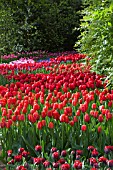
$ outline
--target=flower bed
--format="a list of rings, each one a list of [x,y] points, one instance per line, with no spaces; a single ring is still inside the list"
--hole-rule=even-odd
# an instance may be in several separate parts
[[[15,61],[16,63],[16,60],[20,61],[24,59],[27,60],[31,59],[39,62],[45,60],[49,60],[50,58],[54,58],[60,56],[68,56],[70,54],[76,54],[76,51],[70,51],[60,52],[52,53],[52,52],[37,50],[39,51],[28,52],[24,52],[13,54],[4,55],[0,57],[1,59],[1,63],[10,63],[11,61]]]
[[[3,76],[9,80],[6,86],[0,86],[0,94],[1,116],[0,125],[2,133],[2,137],[1,142],[3,151],[1,156],[5,158],[9,165],[14,169],[14,166],[23,166],[27,163],[32,167],[39,167],[43,170],[45,165],[49,161],[50,163],[49,168],[55,168],[52,164],[58,162],[49,156],[53,154],[50,151],[52,147],[56,147],[60,160],[61,156],[62,150],[66,150],[68,156],[63,164],[58,163],[58,168],[63,170],[73,169],[92,168],[92,170],[105,167],[108,168],[112,167],[112,148],[107,146],[113,146],[112,137],[113,139],[113,117],[112,113],[113,101],[113,90],[106,89],[106,84],[101,80],[105,77],[90,71],[90,66],[79,62],[86,57],[81,54],[70,54],[65,56],[60,56],[49,61],[45,61],[40,63],[33,62],[6,64],[0,64],[0,71]],[[82,154],[76,158],[76,153],[75,156],[71,161],[71,151],[75,151],[82,150]],[[104,165],[101,165],[99,158],[103,156],[107,157]],[[105,147],[110,149],[110,156],[105,155]],[[37,154],[36,147],[37,143],[41,148],[41,152]],[[93,155],[89,153],[88,148],[90,146],[94,146],[92,151]],[[24,148],[22,153],[18,152],[20,148]],[[40,162],[40,157],[44,158],[44,162]],[[21,155],[24,151],[27,155]],[[14,162],[17,157],[19,161]],[[39,161],[40,166],[35,162]],[[14,160],[9,160],[9,156]],[[24,169],[29,169],[26,165]],[[11,150],[10,156],[8,149]],[[89,163],[86,161],[90,159]],[[44,163],[46,159],[46,163]]]
[[[109,169],[113,167],[113,159],[111,159],[113,155],[112,153],[113,151],[113,146],[105,146],[104,149],[104,155],[106,156],[101,155],[98,151],[94,146],[88,146],[87,151],[88,149],[88,158],[86,158],[83,160],[84,155],[83,154],[83,150],[73,150],[69,149],[67,150],[63,150],[59,151],[56,147],[52,147],[49,152],[50,153],[45,155],[44,151],[43,153],[42,150],[42,146],[38,145],[36,145],[34,149],[36,156],[34,157],[31,156],[30,153],[23,148],[19,148],[16,155],[12,150],[7,150],[8,160],[8,167],[13,168],[17,170],[21,170],[34,169],[38,168],[39,169],[44,169],[48,168],[50,170],[54,169],[67,170],[72,169],[70,170],[79,169],[89,169],[93,170],[109,168],[107,169],[111,170]]]

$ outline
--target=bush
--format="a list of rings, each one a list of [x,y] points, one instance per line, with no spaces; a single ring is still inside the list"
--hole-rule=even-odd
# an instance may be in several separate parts
[[[84,0],[84,4],[85,3],[87,7],[83,10],[83,18],[81,24],[81,33],[79,42],[76,44],[80,47],[79,50],[80,51],[88,55],[88,57],[92,57],[90,61],[93,67],[92,67],[94,71],[95,71],[98,73],[107,75],[107,79],[111,80],[110,81],[110,84],[113,85],[113,42],[111,37],[113,37],[113,25],[112,21],[113,17],[113,3],[111,0],[101,1],[102,0],[94,1],[90,0],[90,4],[88,0]]]

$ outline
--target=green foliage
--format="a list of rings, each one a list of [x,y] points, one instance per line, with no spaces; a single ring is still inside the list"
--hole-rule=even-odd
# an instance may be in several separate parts
[[[111,80],[110,81],[110,84],[113,85],[113,39],[112,41],[113,33],[113,4],[112,0],[106,0],[100,1],[102,0],[95,0],[97,1],[90,0],[90,3],[88,0],[84,0],[86,7],[83,11],[83,18],[81,21],[81,33],[79,41],[75,46],[79,46],[79,51],[84,53],[88,55],[88,57],[92,57],[90,61],[92,65],[93,70],[97,72],[98,73],[107,75],[107,79]]]
[[[7,53],[7,51],[12,51],[12,49],[15,43],[16,38],[15,34],[16,24],[15,24],[13,19],[12,16],[10,9],[6,8],[8,9],[6,11],[5,8],[2,8],[0,11],[0,55],[5,54],[3,53]]]
[[[7,78],[3,75],[0,74],[0,85],[6,86],[5,85],[10,83]]]
[[[25,51],[32,51],[40,49],[43,50],[55,51],[72,50],[75,42],[78,39],[76,38],[79,33],[79,30],[73,31],[74,27],[78,28],[79,26],[79,22],[80,16],[77,11],[81,8],[81,0],[60,0],[62,1],[54,0],[56,1],[50,0],[34,0],[32,1],[24,0],[17,1],[19,0],[8,1],[10,0],[1,0],[0,4],[1,8],[0,10],[1,16],[0,15],[1,21],[4,16],[4,19],[5,23],[1,22],[0,23],[0,27],[1,35],[3,35],[0,40],[0,47],[2,43],[2,38],[4,42],[3,48],[13,52],[20,51],[18,52]],[[5,25],[5,30],[3,31],[2,29]],[[5,14],[2,13],[4,12]]]

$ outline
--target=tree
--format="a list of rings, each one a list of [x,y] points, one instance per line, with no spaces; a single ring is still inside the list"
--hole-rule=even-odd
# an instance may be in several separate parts
[[[16,40],[14,39],[16,38],[15,33],[16,29],[16,25],[14,21],[12,16],[11,9],[8,7],[1,6],[1,3],[0,6],[0,54],[2,55],[3,53],[7,53],[7,51],[12,51],[12,49],[14,45]]]
[[[12,25],[9,30],[10,35],[12,35],[11,41],[10,43],[14,46],[12,47],[11,45],[12,52],[21,51],[27,51],[42,50],[55,51],[72,50],[75,42],[79,33],[79,31],[73,31],[74,27],[79,27],[79,22],[80,16],[78,13],[79,8],[80,10],[81,4],[81,0],[34,0],[12,0],[1,0],[0,4],[2,8],[0,8],[0,12],[4,8],[4,12],[8,10],[11,15],[10,16],[12,21],[10,22],[10,26]],[[6,16],[7,12],[6,12],[4,18],[6,20]],[[3,22],[0,26],[4,27]],[[2,30],[1,31],[2,34],[5,34]],[[13,35],[12,29],[14,30],[14,34]],[[6,34],[8,37],[8,34],[6,30]],[[13,20],[13,24],[11,24],[12,22]],[[7,44],[4,45],[7,46]]]
[[[113,1],[111,0],[94,0],[96,1],[90,0],[83,0],[86,7],[84,9],[82,15],[83,13],[83,18],[81,22],[81,33],[78,43],[77,42],[75,46],[79,46],[78,51],[85,53],[88,57],[91,57],[90,63],[92,64],[92,69],[98,73],[107,75],[107,79],[109,79],[109,82],[112,86],[113,84],[113,39],[112,41],[113,33]]]

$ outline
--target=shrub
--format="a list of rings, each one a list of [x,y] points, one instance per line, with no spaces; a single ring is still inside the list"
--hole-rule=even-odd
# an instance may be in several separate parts
[[[81,34],[79,38],[80,38],[77,44],[75,45],[79,46],[79,51],[83,52],[83,53],[87,54],[88,57],[92,57],[90,61],[93,67],[92,67],[95,72],[102,74],[106,74],[108,79],[110,80],[110,84],[113,85],[113,42],[111,37],[113,37],[113,25],[112,21],[113,17],[113,2],[110,0],[103,1],[99,0],[97,1],[90,0],[90,4],[88,0],[84,0],[85,5],[86,3],[86,7],[83,11],[83,18],[81,22]]]

